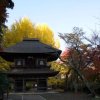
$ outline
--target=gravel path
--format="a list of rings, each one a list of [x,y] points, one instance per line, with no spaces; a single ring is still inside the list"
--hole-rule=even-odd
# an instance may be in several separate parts
[[[48,93],[44,92],[46,93],[35,93],[31,94],[33,93],[23,94],[17,94],[19,93],[10,94],[8,100],[100,100],[100,97],[99,99],[95,99],[88,95],[84,93],[73,93],[69,92],[65,93]],[[5,95],[5,100],[7,100],[6,97]]]
[[[26,95],[18,94],[11,94],[10,96],[9,94],[8,100],[47,100],[42,96],[40,95],[29,94],[31,95],[27,94],[29,95],[25,94]],[[7,100],[6,98],[5,96],[5,100]]]
[[[42,96],[48,100],[94,100],[92,97],[87,95],[83,93],[58,93],[54,94],[42,94]]]

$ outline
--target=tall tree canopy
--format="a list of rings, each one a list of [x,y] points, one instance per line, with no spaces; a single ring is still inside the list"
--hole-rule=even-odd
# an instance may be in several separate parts
[[[60,44],[58,43],[60,42],[55,40],[53,31],[45,24],[40,24],[36,25],[32,23],[29,19],[25,17],[26,18],[23,18],[18,21],[16,21],[16,22],[12,24],[11,28],[7,28],[9,29],[5,30],[5,33],[3,39],[3,43],[5,47],[12,45],[18,42],[23,40],[23,38],[36,38],[40,40],[42,42],[52,46],[58,48],[57,46],[60,46],[56,44]]]
[[[12,2],[12,0],[0,0],[0,49],[1,49],[1,43],[2,43],[3,31],[2,29],[6,27],[5,23],[7,21],[8,13],[7,13],[7,8],[11,8],[12,9],[14,7],[14,3]],[[2,94],[2,98],[1,99],[3,100],[3,94],[6,87],[5,83],[6,81],[4,76],[2,76],[2,73],[0,72],[0,94]],[[6,65],[7,66],[7,63],[6,64],[4,60],[2,60],[2,58],[0,58],[0,64],[1,66],[0,66],[0,71],[5,69],[5,68],[3,68]],[[5,65],[2,67],[2,65]],[[1,95],[0,96],[1,97]],[[2,67],[2,68],[1,67]]]
[[[13,4],[12,0],[0,0],[0,42],[2,37],[3,32],[2,31],[2,27],[5,27],[5,21],[7,21],[7,19],[6,19],[8,16],[6,7],[7,8],[11,8],[11,10],[14,6],[14,2]]]
[[[64,63],[69,65],[71,70],[70,71],[70,77],[69,77],[71,81],[71,84],[68,84],[70,85],[72,84],[76,91],[77,91],[77,87],[78,81],[79,83],[81,79],[83,82],[92,94],[95,95],[95,93],[93,89],[91,89],[86,78],[83,73],[83,70],[87,68],[88,67],[90,67],[93,62],[93,60],[91,58],[89,48],[88,50],[89,45],[85,44],[83,40],[83,39],[87,39],[88,40],[84,35],[84,34],[83,30],[77,27],[75,27],[74,26],[73,31],[72,33],[66,33],[64,34],[60,33],[59,36],[65,41],[68,48],[68,52],[69,56],[67,55],[68,56],[63,58],[65,59],[61,59]]]

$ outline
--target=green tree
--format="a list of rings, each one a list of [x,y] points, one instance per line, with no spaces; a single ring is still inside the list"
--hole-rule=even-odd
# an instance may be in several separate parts
[[[11,8],[11,10],[14,6],[14,2],[13,4],[12,0],[0,0],[0,44],[1,44],[3,32],[2,29],[3,27],[7,27],[5,25],[5,21],[7,21],[7,16],[8,16],[7,12],[7,8]]]
[[[9,85],[9,83],[7,77],[4,73],[0,71],[0,100],[3,100],[4,98],[4,93],[7,92]]]
[[[2,40],[3,34],[3,30],[2,29],[6,27],[5,23],[7,20],[8,15],[7,12],[7,8],[11,8],[11,10],[14,6],[14,2],[13,4],[12,0],[0,0],[0,51],[1,49]],[[4,83],[8,81],[5,80],[5,76],[2,74],[1,70],[4,70],[4,68],[0,68],[0,91],[1,92],[0,95],[0,100],[2,99],[3,100],[3,95],[5,88],[6,90],[6,85],[8,84]],[[6,61],[2,60],[1,59],[3,58],[0,58],[0,67],[3,65],[6,66],[7,63],[3,63]]]

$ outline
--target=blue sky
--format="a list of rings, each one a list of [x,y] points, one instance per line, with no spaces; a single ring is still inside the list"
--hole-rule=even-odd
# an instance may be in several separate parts
[[[33,23],[44,23],[48,24],[49,27],[53,30],[57,37],[58,33],[58,32],[65,33],[72,32],[72,28],[75,26],[83,28],[84,31],[88,34],[90,34],[90,29],[98,29],[98,24],[100,24],[100,20],[96,19],[99,18],[100,18],[100,0],[13,0],[15,4],[15,6],[13,10],[8,10],[9,16],[7,24],[9,27],[15,20],[19,20],[21,18],[26,16],[30,18]]]

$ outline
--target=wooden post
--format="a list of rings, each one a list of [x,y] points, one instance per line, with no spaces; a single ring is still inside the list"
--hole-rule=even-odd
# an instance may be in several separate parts
[[[47,89],[47,79],[43,78],[44,79],[38,79],[37,84],[37,90],[42,91],[46,91]]]
[[[23,80],[23,92],[25,92],[26,88],[25,90],[26,86],[26,82],[24,78]]]

